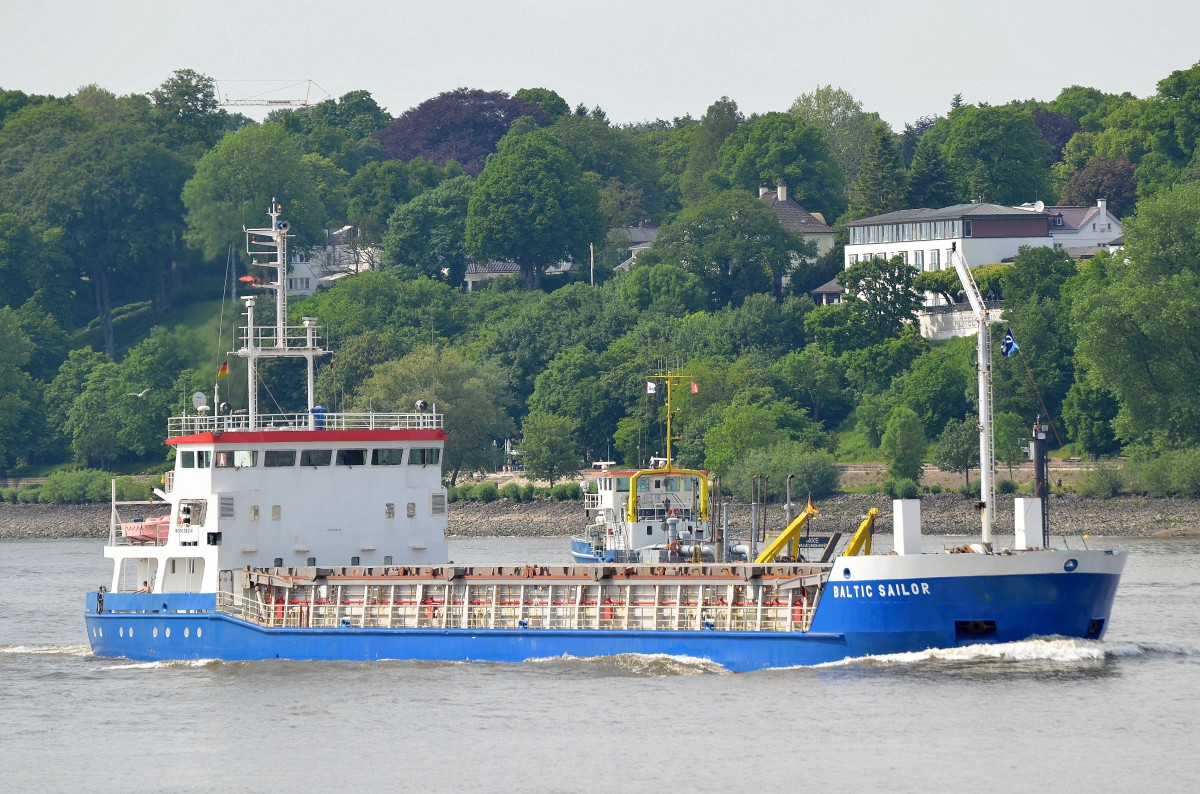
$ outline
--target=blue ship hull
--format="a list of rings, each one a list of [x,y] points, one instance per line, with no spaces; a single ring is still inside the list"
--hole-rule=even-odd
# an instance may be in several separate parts
[[[230,661],[270,659],[339,660],[422,660],[508,662],[564,656],[587,657],[626,654],[664,654],[708,659],[733,671],[820,664],[849,658],[1053,636],[1098,639],[1104,634],[1120,576],[1119,564],[1115,572],[1066,572],[936,578],[933,588],[920,579],[857,579],[852,584],[830,579],[808,632],[591,630],[587,629],[481,629],[267,628],[218,612],[214,594],[105,594],[104,611],[97,610],[97,593],[88,593],[85,619],[90,642],[96,655],[141,660],[216,659]],[[850,567],[834,569],[850,578]]]

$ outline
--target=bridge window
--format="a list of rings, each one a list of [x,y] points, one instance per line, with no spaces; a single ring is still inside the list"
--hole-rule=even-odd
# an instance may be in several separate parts
[[[440,459],[440,449],[436,448],[412,448],[409,454],[409,465],[434,465],[439,463]]]
[[[300,465],[314,467],[329,466],[332,459],[332,450],[326,449],[322,450],[301,450]]]
[[[217,452],[215,459],[217,468],[237,468],[237,469],[256,466],[257,460],[257,451],[249,450],[223,450]]]
[[[179,454],[179,468],[195,468],[195,451],[181,451]]]
[[[264,467],[294,467],[296,460],[296,450],[267,450],[264,454]]]
[[[338,466],[362,466],[366,464],[366,449],[345,449],[338,450],[336,462]]]
[[[400,465],[403,463],[404,449],[400,448],[383,448],[372,450],[372,465]]]

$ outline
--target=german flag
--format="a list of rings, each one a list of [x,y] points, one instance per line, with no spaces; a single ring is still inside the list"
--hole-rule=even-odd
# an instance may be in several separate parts
[[[220,367],[217,373],[217,377],[227,376],[229,373],[229,363],[227,359]]]

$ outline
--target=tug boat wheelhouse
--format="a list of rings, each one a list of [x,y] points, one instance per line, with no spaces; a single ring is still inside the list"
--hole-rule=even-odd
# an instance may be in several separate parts
[[[649,383],[665,382],[666,386],[666,457],[653,460],[650,469],[605,471],[595,479],[596,493],[585,493],[585,513],[594,520],[585,532],[572,538],[571,553],[577,563],[618,562],[628,563],[689,562],[713,562],[717,559],[714,526],[710,513],[712,481],[707,471],[674,467],[672,455],[672,390],[685,376],[670,374],[654,375]]]
[[[711,484],[705,472],[675,469],[670,460],[652,470],[613,474],[590,505],[599,519],[573,551],[596,564],[464,566],[447,562],[447,501],[439,463],[446,436],[441,416],[421,404],[414,413],[331,413],[313,404],[313,361],[323,354],[312,318],[288,326],[286,282],[287,224],[273,204],[270,228],[246,230],[252,264],[271,271],[263,287],[276,293],[275,324],[256,325],[255,298],[245,298],[247,323],[237,355],[246,360],[249,390],[244,414],[195,396],[195,414],[169,419],[167,443],[176,448],[175,464],[156,493],[170,509],[166,527],[140,532],[114,517],[105,555],[115,562],[110,584],[86,595],[84,621],[94,655],[142,660],[385,659],[512,662],[565,655],[668,654],[710,659],[734,671],[824,663],[847,658],[1053,635],[1099,639],[1106,629],[1125,555],[1099,550],[1054,550],[1020,524],[1014,550],[991,549],[988,496],[983,539],[963,554],[922,553],[918,502],[897,502],[895,554],[870,556],[870,517],[837,557],[832,542],[816,562],[780,561],[810,511],[803,513],[751,563],[722,562],[712,532]],[[307,411],[288,414],[258,413],[258,360],[297,356],[307,360]],[[981,388],[991,369],[981,352]]]

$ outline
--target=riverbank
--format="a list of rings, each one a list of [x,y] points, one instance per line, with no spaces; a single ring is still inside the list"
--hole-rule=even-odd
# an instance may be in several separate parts
[[[1050,498],[1052,535],[1075,537],[1086,534],[1093,536],[1200,537],[1200,500],[1131,497],[1105,500],[1066,494]],[[503,500],[490,503],[456,502],[450,505],[450,536],[569,536],[582,528],[582,503],[541,500],[518,505]],[[4,503],[0,505],[0,539],[107,538],[110,507],[106,505],[24,505]],[[980,529],[974,502],[952,492],[922,497],[922,526],[928,535],[973,535]],[[879,507],[878,530],[888,534],[892,525],[891,502],[881,494],[863,495],[841,495],[818,503],[821,514],[816,525],[818,531],[853,531],[869,507]],[[1012,532],[1012,497],[1000,496],[997,533]],[[744,526],[749,524],[749,509],[744,505],[732,505],[730,513],[731,526]],[[776,530],[783,526],[783,507],[773,506],[767,511],[768,526]]]

